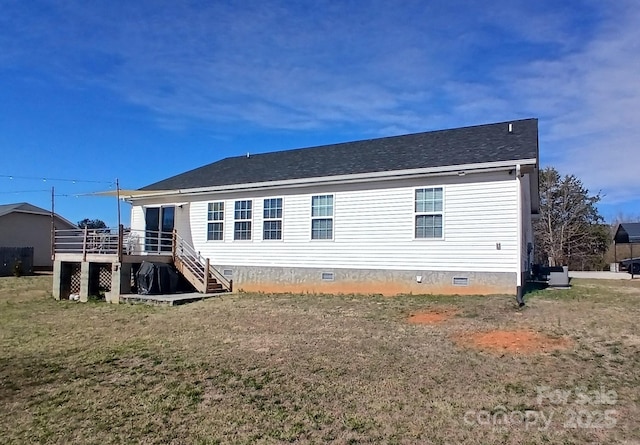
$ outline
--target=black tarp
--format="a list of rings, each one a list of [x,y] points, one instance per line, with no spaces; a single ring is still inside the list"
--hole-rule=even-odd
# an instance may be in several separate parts
[[[171,294],[176,293],[179,280],[179,275],[170,264],[159,263],[143,262],[140,267],[136,275],[137,293],[141,295],[156,294]]]

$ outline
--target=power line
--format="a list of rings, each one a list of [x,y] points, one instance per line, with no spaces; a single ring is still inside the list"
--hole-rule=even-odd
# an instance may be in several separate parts
[[[83,183],[87,183],[106,184],[113,185],[116,183],[113,181],[87,180],[82,179],[64,178],[35,177],[30,176],[12,175],[0,175],[0,178],[5,178],[11,180],[15,179],[36,180],[44,182],[50,181],[53,182],[60,182]]]
[[[0,191],[0,194],[8,194],[27,193],[36,193],[47,192],[51,191],[47,189],[42,189],[40,190],[31,190],[11,191]]]
[[[89,193],[68,194],[61,194],[55,193],[54,197],[69,197],[73,198],[86,197],[90,197],[94,196],[95,198],[95,194]]]

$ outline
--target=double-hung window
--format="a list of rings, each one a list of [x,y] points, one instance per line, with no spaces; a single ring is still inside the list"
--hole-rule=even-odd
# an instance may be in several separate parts
[[[224,202],[214,202],[208,203],[207,222],[207,240],[223,240],[224,228]]]
[[[329,240],[333,239],[333,195],[318,195],[316,196],[312,196],[312,208],[311,235],[311,239],[316,240]]]
[[[443,237],[443,187],[434,187],[432,188],[421,188],[415,190],[415,238],[420,239],[439,239]]]
[[[268,199],[264,199],[263,214],[263,240],[282,240],[282,220],[283,198],[270,198]]]
[[[251,240],[252,228],[252,200],[241,200],[239,201],[235,201],[234,214],[234,240]]]

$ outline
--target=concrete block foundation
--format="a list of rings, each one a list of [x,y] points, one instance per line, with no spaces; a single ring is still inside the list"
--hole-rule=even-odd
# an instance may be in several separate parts
[[[249,266],[218,265],[215,267],[228,278],[233,279],[235,291],[286,293],[379,294],[387,296],[406,294],[478,295],[502,294],[515,295],[517,274],[505,272],[462,272],[415,270],[338,269],[330,268],[292,268]]]
[[[81,302],[87,302],[90,295],[96,295],[100,292],[104,291],[106,301],[112,303],[119,303],[120,295],[131,293],[132,263],[109,262],[111,263],[86,261],[74,262],[55,260],[53,266],[53,295],[56,300],[68,299],[70,294],[77,293]],[[106,281],[103,274],[107,268]]]

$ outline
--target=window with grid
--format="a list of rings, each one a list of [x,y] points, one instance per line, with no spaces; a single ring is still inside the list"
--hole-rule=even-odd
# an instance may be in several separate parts
[[[282,198],[270,198],[268,199],[264,199],[263,218],[263,240],[282,240],[282,216],[283,202]]]
[[[312,196],[312,210],[311,233],[311,239],[318,240],[329,240],[333,239],[333,195],[318,195],[316,196]]]
[[[252,200],[242,200],[240,201],[235,201],[234,212],[234,240],[251,240],[252,226]]]
[[[208,204],[207,221],[208,219],[207,228],[207,240],[223,240],[224,227],[224,202],[213,202]]]
[[[416,189],[415,194],[415,238],[426,238],[437,239],[443,237],[443,187],[428,188]]]

